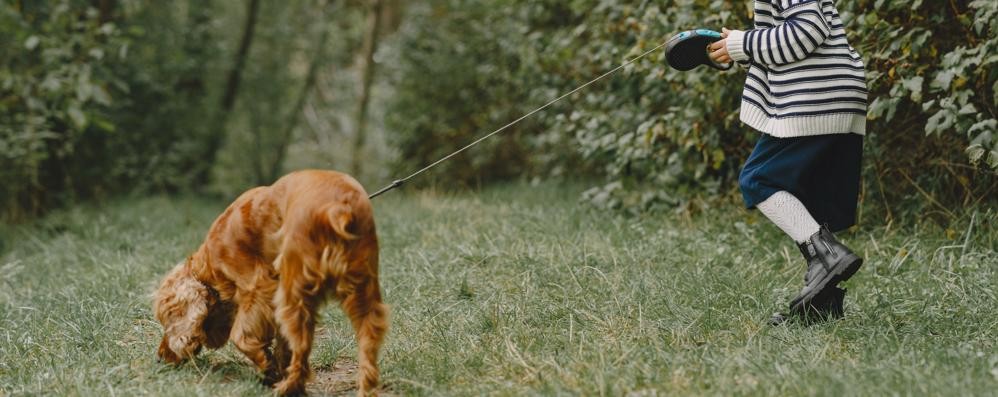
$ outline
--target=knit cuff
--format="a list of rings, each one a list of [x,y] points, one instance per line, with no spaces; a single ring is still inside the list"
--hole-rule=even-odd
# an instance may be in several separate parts
[[[744,41],[745,31],[731,30],[728,35],[726,43],[728,53],[731,58],[736,61],[749,61],[750,59],[744,50]]]

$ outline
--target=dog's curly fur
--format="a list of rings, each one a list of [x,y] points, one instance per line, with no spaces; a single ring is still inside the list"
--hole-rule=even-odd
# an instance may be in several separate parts
[[[229,340],[249,358],[282,395],[303,393],[310,373],[308,360],[313,340],[319,305],[330,297],[336,299],[353,324],[359,349],[359,395],[375,394],[379,376],[377,355],[387,329],[387,307],[382,301],[378,277],[378,244],[371,205],[362,186],[346,174],[327,171],[301,171],[286,176],[271,186],[252,189],[241,196],[214,222],[205,240],[195,253],[179,264],[165,277],[154,297],[154,312],[165,331],[157,353],[165,362],[178,363],[196,356],[203,346],[213,349],[221,347]]]

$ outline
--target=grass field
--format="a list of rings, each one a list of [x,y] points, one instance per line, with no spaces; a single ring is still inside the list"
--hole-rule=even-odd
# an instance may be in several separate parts
[[[840,321],[812,326],[767,327],[765,320],[798,290],[804,265],[794,247],[761,217],[732,205],[690,217],[670,215],[627,217],[604,214],[577,203],[578,189],[513,186],[458,196],[394,193],[376,202],[382,249],[383,286],[392,310],[392,327],[381,360],[387,392],[400,395],[896,395],[996,395],[998,391],[998,216],[993,209],[972,211],[946,229],[930,224],[903,228],[865,227],[843,237],[867,258],[867,266],[848,284],[847,315]],[[268,395],[239,354],[231,347],[208,353],[179,369],[157,364],[154,353],[161,330],[151,316],[149,295],[161,274],[196,247],[210,222],[226,203],[198,199],[154,198],[62,211],[30,225],[4,227],[0,269],[0,395]],[[342,381],[355,353],[349,326],[334,307],[327,307],[312,361],[319,375],[313,394],[349,392],[352,380]]]

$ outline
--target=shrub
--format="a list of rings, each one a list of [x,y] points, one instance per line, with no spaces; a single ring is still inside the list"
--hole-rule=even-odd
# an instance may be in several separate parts
[[[78,171],[71,166],[89,167],[93,164],[73,164],[69,158],[91,158],[90,148],[78,145],[97,135],[114,133],[115,127],[107,118],[112,102],[112,93],[119,82],[105,65],[113,62],[121,56],[123,48],[119,32],[112,24],[99,24],[96,9],[75,7],[74,2],[62,1],[51,7],[34,7],[32,3],[22,10],[6,2],[0,9],[0,94],[0,179],[0,210],[9,215],[19,212],[35,212],[60,198],[45,194],[47,188],[71,194],[78,181],[69,176]]]
[[[657,45],[676,32],[694,28],[751,28],[752,3],[699,0],[633,2],[612,0],[538,1],[452,1],[418,30],[449,33],[419,38],[408,50],[420,59],[403,57],[397,69],[402,82],[392,114],[411,125],[398,124],[402,154],[431,153],[435,156],[411,156],[418,164],[457,147],[493,126],[576,86]],[[998,155],[995,136],[998,27],[994,21],[998,2],[973,0],[967,7],[951,2],[839,0],[838,5],[853,44],[867,61],[870,103],[864,197],[891,218],[897,205],[916,211],[930,207],[948,216],[950,206],[996,200],[995,185]],[[737,173],[758,134],[738,122],[738,114],[744,71],[720,73],[704,68],[687,73],[674,72],[663,63],[663,53],[657,53],[626,69],[623,73],[568,100],[514,132],[519,136],[492,143],[492,151],[476,151],[477,160],[460,160],[462,175],[487,179],[507,175],[488,167],[512,151],[526,172],[580,170],[607,181],[584,194],[596,205],[638,211],[675,206],[692,195],[734,193]],[[432,97],[452,94],[453,102],[430,101],[429,109],[412,106],[416,98]],[[474,10],[502,5],[503,13],[483,14]],[[426,73],[427,66],[444,68],[436,73]],[[499,81],[501,89],[493,90],[489,79]],[[479,90],[490,95],[461,95]],[[448,49],[426,52],[426,47]],[[496,108],[518,111],[505,114]]]

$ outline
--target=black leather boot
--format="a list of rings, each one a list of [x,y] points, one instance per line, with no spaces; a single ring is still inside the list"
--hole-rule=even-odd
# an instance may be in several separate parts
[[[844,317],[844,299],[846,290],[835,287],[826,289],[811,300],[810,304],[805,307],[805,310],[798,312],[789,314],[779,313],[774,313],[769,322],[772,326],[780,325],[792,320],[797,320],[802,321],[806,324],[811,324],[824,321],[829,321],[838,319]]]
[[[805,286],[797,297],[791,301],[790,310],[792,314],[805,314],[813,299],[828,289],[835,288],[838,283],[849,279],[862,266],[863,260],[844,245],[840,243],[826,227],[822,227],[819,232],[812,236],[805,242],[798,245],[808,264],[808,270],[805,276]]]

